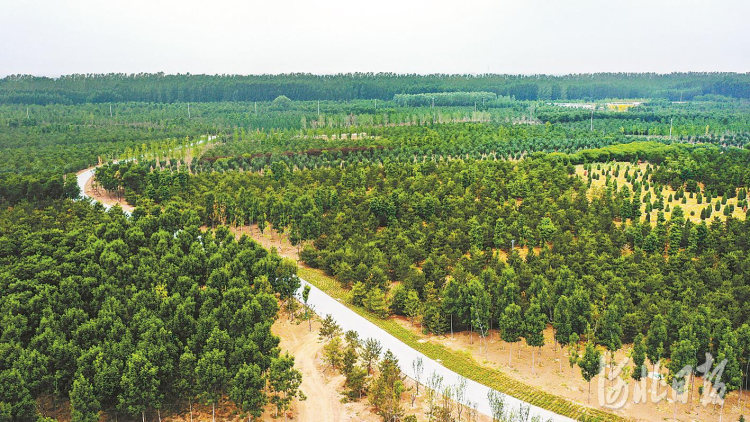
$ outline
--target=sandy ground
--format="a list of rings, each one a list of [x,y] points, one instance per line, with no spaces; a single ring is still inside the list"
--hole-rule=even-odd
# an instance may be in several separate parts
[[[294,409],[297,414],[294,418],[303,421],[326,421],[349,420],[376,421],[380,420],[369,405],[366,397],[357,403],[342,404],[341,399],[344,388],[344,376],[337,372],[326,368],[321,359],[321,352],[324,345],[317,336],[320,325],[317,320],[312,323],[311,333],[306,322],[289,321],[288,316],[281,316],[272,329],[281,339],[280,347],[294,355],[297,368],[303,373],[302,391],[309,397],[306,401],[297,402]],[[280,242],[278,233],[272,230],[265,230],[262,235],[256,225],[230,229],[239,237],[243,234],[252,235],[253,238],[267,248],[276,248],[282,257],[298,260],[297,248],[289,244],[285,237]],[[423,391],[424,386],[420,386],[420,392],[411,407],[411,394],[416,391],[416,382],[410,378],[405,378],[405,385],[410,389],[402,398],[405,414],[414,414],[421,420],[427,420],[426,414],[428,405]],[[476,421],[481,422],[489,422],[489,417],[478,414]]]
[[[280,349],[287,350],[295,357],[295,367],[302,372],[303,378],[301,389],[308,399],[302,401],[295,401],[291,410],[292,420],[303,422],[336,421],[353,421],[374,422],[380,419],[371,411],[366,399],[359,402],[347,403],[342,403],[342,396],[340,392],[344,391],[344,376],[333,370],[326,371],[321,359],[324,343],[318,340],[318,332],[320,325],[316,320],[312,324],[311,332],[306,321],[289,321],[288,316],[282,314],[279,319],[274,325],[272,331],[281,338]],[[267,411],[262,420],[271,420],[274,411]]]
[[[304,422],[337,421],[353,421],[374,422],[382,420],[374,412],[366,397],[356,402],[342,403],[345,378],[339,371],[327,368],[322,359],[323,342],[317,337],[320,326],[319,320],[313,320],[311,332],[306,321],[290,321],[288,315],[282,314],[273,327],[273,332],[281,338],[280,348],[295,356],[295,365],[303,374],[302,390],[307,397],[305,401],[296,401],[292,407],[293,420]],[[413,414],[421,421],[427,420],[426,412],[428,407],[423,384],[412,408],[411,403],[411,394],[417,390],[414,379],[406,378],[405,383],[408,390],[402,397],[402,404],[406,415]],[[480,415],[476,422],[489,422],[489,418]],[[464,411],[462,420],[466,421],[467,410]],[[270,417],[274,413],[270,411],[263,415]]]

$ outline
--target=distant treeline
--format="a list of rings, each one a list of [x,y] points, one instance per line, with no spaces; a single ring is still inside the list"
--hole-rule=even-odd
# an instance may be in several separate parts
[[[497,101],[497,95],[492,92],[441,92],[437,93],[407,94],[396,94],[392,100],[402,106],[427,106],[431,105],[440,106],[463,106],[479,104],[483,105],[485,101]]]
[[[750,98],[750,73],[681,73],[665,74],[643,73],[609,73],[557,76],[535,75],[407,75],[391,73],[363,73],[328,75],[296,74],[240,76],[236,75],[170,75],[158,74],[86,74],[70,75],[54,78],[14,75],[0,80],[0,103],[25,104],[53,104],[106,103],[128,101],[161,103],[235,101],[269,101],[283,94],[293,100],[339,100],[372,99],[392,100],[396,94],[419,94],[439,92],[483,92],[512,97],[518,100],[586,100],[612,98],[664,98],[675,101],[709,95],[737,98]]]

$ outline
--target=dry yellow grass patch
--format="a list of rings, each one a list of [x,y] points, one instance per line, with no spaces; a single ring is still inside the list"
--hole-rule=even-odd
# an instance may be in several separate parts
[[[606,187],[607,171],[610,171],[610,180],[616,180],[619,189],[626,184],[632,190],[633,185],[625,179],[626,169],[631,176],[637,168],[642,174],[650,164],[645,162],[634,165],[627,162],[610,162],[606,163],[593,163],[591,173],[600,175],[600,179],[593,179],[588,193],[589,199]],[[670,219],[672,214],[671,210],[678,205],[683,209],[685,217],[698,224],[702,221],[700,217],[701,211],[708,205],[705,199],[705,192],[703,192],[704,198],[703,204],[698,204],[696,194],[692,199],[686,192],[686,203],[684,204],[679,200],[667,201],[671,194],[673,198],[677,191],[666,185],[661,193],[665,199],[664,204],[670,206],[670,212],[664,212],[665,218]],[[726,205],[722,205],[721,211],[713,211],[711,218],[718,216],[722,221],[727,219],[723,212],[725,206],[734,205],[735,209],[732,215],[736,218],[745,219],[745,212],[737,206],[738,201],[736,197],[728,199]],[[586,180],[588,175],[583,165],[577,165],[575,169],[578,176]],[[650,185],[648,191],[642,191],[641,197],[651,192],[653,203],[657,197],[653,184],[649,181]],[[651,210],[650,221],[655,224],[659,210]],[[642,213],[641,220],[646,220],[645,203],[641,209]],[[713,206],[717,200],[721,200],[721,195],[716,198],[712,198],[711,205]],[[613,173],[619,164],[619,173],[616,178]],[[699,184],[702,190],[704,185]]]

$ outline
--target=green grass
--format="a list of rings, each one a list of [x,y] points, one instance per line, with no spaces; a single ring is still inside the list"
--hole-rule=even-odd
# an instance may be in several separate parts
[[[350,308],[356,312],[414,349],[419,351],[433,360],[440,360],[445,367],[463,376],[534,405],[580,421],[624,421],[629,420],[611,413],[581,405],[570,400],[547,393],[537,388],[516,380],[502,372],[481,366],[473,358],[466,354],[451,350],[439,344],[432,342],[419,342],[420,337],[392,320],[383,320],[371,314],[366,310],[350,304],[348,291],[342,288],[337,281],[318,270],[303,267],[299,267],[298,275],[334,298],[346,303]]]

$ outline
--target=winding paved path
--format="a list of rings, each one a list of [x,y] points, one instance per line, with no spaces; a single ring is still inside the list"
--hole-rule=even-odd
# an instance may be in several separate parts
[[[381,344],[384,350],[391,350],[399,360],[402,372],[411,378],[415,379],[412,364],[417,358],[422,357],[424,369],[422,379],[423,383],[434,373],[443,377],[443,385],[457,385],[461,377],[457,374],[412,348],[407,345],[306,281],[302,279],[302,284],[297,294],[301,297],[302,288],[306,285],[310,285],[311,289],[308,302],[319,315],[326,315],[330,314],[345,331],[352,330],[358,332],[361,338],[376,338]],[[476,405],[478,411],[486,415],[491,415],[491,409],[487,396],[490,388],[467,378],[466,398]],[[530,404],[529,421],[535,416],[540,416],[542,421],[568,422],[574,420]],[[85,185],[94,174],[94,167],[78,173],[77,180],[83,197],[88,198],[85,194]],[[505,394],[505,409],[517,411],[521,405],[528,405],[528,403]],[[102,204],[105,209],[111,209],[110,205]]]

